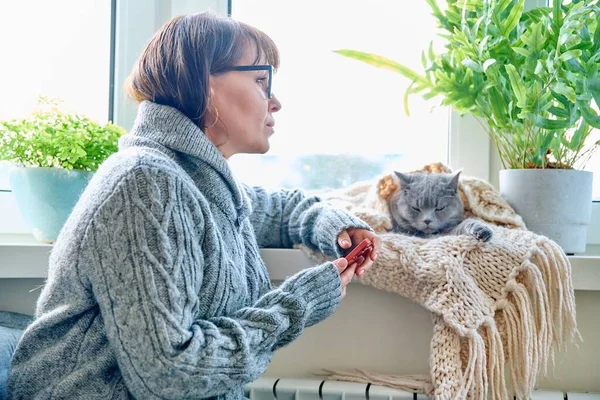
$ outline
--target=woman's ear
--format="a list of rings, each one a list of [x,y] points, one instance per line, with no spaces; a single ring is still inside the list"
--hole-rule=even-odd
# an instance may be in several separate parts
[[[214,91],[210,85],[209,87],[205,111],[204,116],[204,125],[203,129],[207,130],[207,129],[215,126],[219,119],[218,110],[214,103]]]
[[[214,95],[214,93],[213,84],[212,86],[211,80],[209,80],[208,95],[206,99],[207,103],[206,102],[206,107],[208,110],[213,103]]]

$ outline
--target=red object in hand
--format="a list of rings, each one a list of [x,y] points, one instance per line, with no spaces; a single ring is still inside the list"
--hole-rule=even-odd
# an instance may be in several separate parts
[[[348,262],[348,266],[358,261],[360,257],[363,257],[363,261],[358,265],[360,266],[366,260],[370,253],[373,249],[373,244],[369,239],[365,239],[359,243],[351,252],[344,257]]]

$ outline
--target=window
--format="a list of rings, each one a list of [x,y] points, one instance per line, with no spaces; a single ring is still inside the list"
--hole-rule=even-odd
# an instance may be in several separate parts
[[[589,243],[600,245],[600,149],[594,153],[594,154],[585,167],[585,170],[592,171],[594,175],[593,199],[594,203],[592,207],[592,221],[588,229],[588,234],[587,239]],[[600,130],[594,130],[592,133],[593,137],[589,139],[596,141],[600,140]]]
[[[116,44],[114,58],[114,115],[116,123],[129,129],[135,116],[136,106],[125,98],[121,88],[144,44],[163,23],[174,15],[211,10],[221,14],[231,12],[233,17],[256,26],[273,37],[281,50],[282,66],[274,78],[274,92],[283,103],[283,109],[276,116],[277,125],[270,153],[262,156],[235,156],[232,161],[235,172],[243,181],[272,187],[301,186],[311,189],[343,186],[393,169],[408,170],[433,161],[445,161],[469,174],[497,182],[498,163],[486,135],[471,117],[461,118],[443,108],[433,108],[434,102],[425,102],[418,95],[410,98],[411,118],[405,117],[403,109],[403,92],[409,82],[399,75],[333,54],[334,49],[349,48],[382,54],[420,71],[421,52],[435,36],[435,21],[426,2],[413,2],[409,6],[396,0],[380,0],[357,2],[307,0],[298,4],[273,0],[100,0],[48,2],[41,0],[24,0],[19,2],[1,2],[0,8],[0,51],[6,56],[0,64],[0,119],[19,117],[31,111],[39,95],[59,97],[72,109],[105,123],[109,114],[111,3],[116,3]],[[0,162],[0,232],[26,231],[22,223],[16,222],[17,210],[9,190],[5,167]],[[594,217],[589,234],[591,243],[600,243],[600,202],[594,203]],[[596,172],[594,197],[600,201],[600,152],[587,165],[587,169]],[[528,7],[544,4],[545,0],[525,0]],[[27,23],[17,17],[27,14]]]
[[[281,53],[281,66],[274,77],[273,91],[284,106],[276,115],[276,131],[271,140],[271,149],[267,155],[233,156],[232,166],[237,176],[245,182],[277,187],[303,187],[307,189],[338,188],[360,180],[365,180],[394,169],[407,170],[418,168],[429,162],[448,162],[449,112],[447,108],[432,108],[433,102],[426,102],[416,96],[410,98],[410,119],[403,112],[403,93],[410,82],[403,76],[334,54],[333,50],[347,48],[376,53],[401,62],[416,70],[421,70],[421,52],[435,36],[435,21],[426,2],[413,2],[409,10],[404,2],[393,0],[379,0],[367,2],[329,1],[310,0],[292,4],[275,0],[233,0],[231,10],[234,18],[258,27],[273,38]]]
[[[40,0],[0,2],[0,52],[3,56],[0,65],[0,87],[2,91],[0,98],[0,120],[23,117],[35,109],[39,95],[61,99],[67,108],[95,119],[102,123],[107,121],[109,108],[110,28],[111,2],[107,0],[63,0],[59,2]],[[7,165],[0,165],[0,190],[9,190],[6,175]]]
[[[0,65],[0,120],[20,118],[34,110],[39,96],[53,97],[62,100],[64,106],[70,110],[84,114],[103,123],[107,121],[109,109],[110,35],[111,0],[64,0],[60,1],[30,0],[0,2],[0,52],[3,56]],[[0,163],[0,233],[29,233],[21,218],[14,198],[10,192],[7,163]]]
[[[600,202],[600,150],[594,153],[594,154],[586,165],[584,170],[590,171],[594,173],[594,180],[593,197],[594,201]],[[593,137],[592,139],[596,141],[600,140],[600,131],[596,130],[593,133]]]

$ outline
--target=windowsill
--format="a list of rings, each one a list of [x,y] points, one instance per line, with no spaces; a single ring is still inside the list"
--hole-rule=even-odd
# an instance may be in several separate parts
[[[0,234],[0,278],[45,278],[49,253],[52,245],[38,243],[30,234]],[[293,249],[262,249],[261,254],[273,281],[280,281],[302,269],[309,267],[315,264],[306,254],[299,250]],[[573,281],[575,290],[600,291],[600,245],[588,245],[586,253],[573,256],[569,256],[572,265]]]

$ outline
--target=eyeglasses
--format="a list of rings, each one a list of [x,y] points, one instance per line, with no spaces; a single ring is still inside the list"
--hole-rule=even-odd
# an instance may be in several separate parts
[[[247,65],[245,66],[235,66],[228,69],[228,70],[239,71],[268,71],[268,81],[265,88],[264,86],[266,96],[267,94],[268,99],[272,99],[272,87],[273,65]]]

